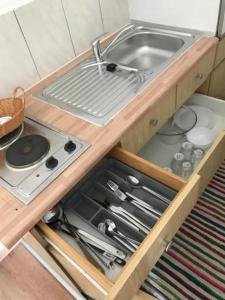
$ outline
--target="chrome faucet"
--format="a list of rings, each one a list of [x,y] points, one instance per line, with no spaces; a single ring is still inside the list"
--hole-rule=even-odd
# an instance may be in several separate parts
[[[95,58],[97,63],[103,62],[104,61],[103,57],[107,52],[118,40],[121,36],[125,34],[131,30],[137,29],[135,24],[129,24],[125,26],[124,26],[114,38],[105,49],[102,50],[100,44],[100,38],[101,36],[96,39],[92,42],[92,47]]]

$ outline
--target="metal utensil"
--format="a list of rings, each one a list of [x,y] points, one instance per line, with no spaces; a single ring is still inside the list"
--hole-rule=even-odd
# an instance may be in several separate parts
[[[153,212],[154,216],[155,217],[160,217],[161,215],[162,214],[147,203],[135,196],[127,192],[124,193],[124,192],[119,189],[119,185],[112,181],[113,180],[108,180],[107,183],[108,187],[112,190],[121,201],[128,201],[141,210],[147,214],[150,214],[151,217]],[[136,201],[133,201],[134,200]]]
[[[131,214],[121,207],[117,206],[111,205],[110,204],[109,209],[117,215],[117,214],[122,216],[128,220],[132,224],[139,228],[143,233],[148,234],[151,228],[147,226],[137,218]]]
[[[139,242],[124,235],[119,231],[117,230],[116,225],[112,220],[108,219],[105,220],[105,221],[98,224],[98,226],[99,230],[103,232],[110,237],[111,237],[117,240],[121,243],[132,252],[137,249],[140,244]]]
[[[112,220],[108,219],[107,218],[104,222],[107,227],[106,227],[108,232],[110,233],[110,232],[115,235],[121,237],[126,240],[130,243],[132,243],[136,245],[137,246],[141,245],[139,244],[141,243],[136,240],[131,238],[130,238],[126,236],[121,232],[118,230],[116,224]]]
[[[63,233],[63,230],[61,226],[64,225],[72,237],[77,243],[83,253],[87,259],[103,273],[105,273],[104,267],[109,268],[109,266],[94,249],[79,236],[80,235],[71,228],[72,227],[70,223],[66,221],[66,217],[63,212],[63,208],[59,205],[57,205],[50,210],[42,217],[42,221],[46,224],[50,224],[56,226],[59,231],[60,229]]]
[[[91,244],[97,248],[98,248],[111,254],[121,259],[125,259],[126,258],[126,254],[121,250],[116,248],[116,247],[111,245],[100,239],[80,229],[78,229],[78,233],[86,240]]]
[[[133,253],[135,252],[135,248],[123,240],[121,239],[123,238],[113,235],[112,235],[108,232],[106,227],[107,227],[105,223],[102,222],[98,224],[98,227],[99,231],[109,236],[110,237],[114,238],[116,240],[121,244],[127,249],[131,252]]]
[[[116,217],[116,218],[121,220],[121,221],[125,223],[134,230],[138,232],[140,232],[140,229],[136,226],[127,220],[123,218],[125,217],[120,216],[113,212],[110,213]]]
[[[161,216],[161,212],[160,212],[144,201],[140,199],[132,194],[128,192],[126,192],[126,195],[134,200],[133,202],[135,203],[136,202],[142,207],[146,209],[149,213],[153,213],[154,217],[160,218],[159,217]],[[144,211],[143,208],[142,210]]]
[[[129,175],[125,178],[127,178],[127,182],[131,184],[134,187],[142,189],[146,191],[152,195],[156,197],[167,204],[171,203],[170,202],[167,198],[155,191],[143,185],[141,185],[139,180],[134,176]]]

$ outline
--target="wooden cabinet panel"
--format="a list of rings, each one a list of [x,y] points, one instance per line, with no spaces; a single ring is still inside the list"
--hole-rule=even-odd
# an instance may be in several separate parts
[[[217,139],[209,150],[206,154],[203,160],[201,161],[194,174],[199,174],[201,177],[199,193],[201,194],[209,182],[221,163],[225,158],[225,130]]]
[[[224,99],[225,101],[225,58],[217,67],[212,73],[210,78],[209,95],[220,99]]]
[[[121,147],[133,153],[137,153],[145,144],[163,125],[172,115],[175,111],[176,89],[172,88],[167,94],[156,103],[144,114],[142,118],[137,121],[126,133],[121,140]]]
[[[217,54],[216,52],[215,66],[218,66],[222,61],[223,60],[225,59],[225,38],[224,38],[218,43]]]
[[[177,87],[177,109],[182,105],[183,105],[186,100],[204,83],[210,73],[213,69],[214,65],[216,50],[216,44],[208,53],[204,55],[194,67],[179,81]]]

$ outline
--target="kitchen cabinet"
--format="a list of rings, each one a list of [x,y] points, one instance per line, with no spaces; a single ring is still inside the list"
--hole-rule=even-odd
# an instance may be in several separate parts
[[[148,86],[113,120],[104,128],[98,128],[63,111],[46,103],[39,101],[33,96],[27,103],[27,110],[30,115],[62,130],[78,136],[87,141],[92,145],[88,151],[80,157],[76,164],[72,165],[61,175],[41,194],[27,207],[18,202],[14,197],[2,189],[1,198],[2,196],[1,211],[5,218],[1,233],[1,241],[7,248],[11,248],[32,226],[37,223],[45,212],[56,204],[75,185],[120,141],[121,137],[125,138],[127,132],[144,119],[144,124],[140,125],[140,129],[145,128],[146,132],[137,148],[131,151],[136,152],[163,124],[173,113],[176,109],[177,82],[182,82],[182,80],[202,58],[214,49],[217,43],[217,39],[207,38],[202,38],[169,68]],[[149,271],[154,265],[192,208],[198,198],[200,185],[200,177],[195,173],[189,181],[185,181],[146,161],[125,150],[116,148],[109,154],[161,182],[169,187],[173,188],[178,192],[175,198],[138,249],[114,281],[108,279],[55,232],[47,226],[42,224],[39,225],[40,230],[46,234],[51,245],[50,250],[60,261],[64,267],[86,292],[97,299],[133,299],[149,299],[153,298],[141,293],[136,294],[138,290]],[[55,74],[35,86],[30,93],[34,94],[52,80],[91,54],[89,50]],[[191,89],[197,88],[199,84],[194,84]],[[158,100],[163,106],[157,105]],[[150,133],[148,133],[149,123],[150,122]],[[223,147],[222,140],[219,147]],[[168,110],[166,104],[170,103]],[[146,114],[146,118],[142,117]]]
[[[133,168],[140,171],[145,174],[152,177],[169,187],[177,191],[177,194],[159,220],[133,255],[129,259],[127,263],[122,269],[116,279],[112,281],[107,278],[88,261],[82,256],[57,233],[45,224],[39,223],[38,227],[53,247],[51,252],[61,263],[70,275],[75,278],[83,290],[91,296],[100,299],[108,299],[129,300],[133,298],[148,274],[150,269],[153,267],[161,255],[167,248],[173,237],[195,204],[197,200],[199,192],[200,177],[196,174],[189,183],[172,174],[169,174],[162,169],[142,159],[131,153],[120,148],[115,148],[107,156],[115,158]]]
[[[223,40],[222,38],[218,44],[216,56],[215,63],[215,67],[217,67],[225,58],[225,38],[223,38]]]
[[[225,100],[225,79],[224,81],[225,75],[225,38],[223,38],[218,44],[216,55],[215,62],[213,70],[201,88],[200,86],[199,92],[210,96]]]
[[[137,153],[144,145],[162,126],[172,115],[175,111],[176,101],[176,88],[172,88],[169,92],[150,107],[146,113],[140,119],[136,121],[134,125],[125,133],[121,139],[121,147],[127,149],[133,153]]]
[[[208,95],[221,99],[225,100],[225,58],[213,71],[210,77],[209,87],[208,91]]]
[[[178,109],[204,82],[207,78],[213,69],[214,65],[215,58],[216,52],[216,47],[215,47],[211,49],[198,61],[198,63],[197,64],[193,66],[191,70],[180,80],[178,81],[177,86],[177,97],[176,104],[177,102],[176,108]]]
[[[176,106],[173,111],[175,112],[179,107],[185,103],[187,99],[191,96],[204,81],[208,76],[212,70],[214,65],[216,51],[216,47],[213,47],[199,60],[197,64],[192,67],[189,72],[187,72],[185,76],[179,80],[177,84],[176,100]],[[140,118],[122,138],[121,141],[121,147],[133,153],[137,153],[145,143],[150,140],[152,136],[156,133],[169,118],[169,113],[167,114],[163,114],[162,122],[159,122],[158,126],[156,126],[156,130],[152,131],[148,120],[148,128],[146,125],[146,117]],[[223,132],[214,143],[198,167],[193,174],[201,174],[201,182],[199,192],[200,194],[204,189],[211,177],[210,177],[216,170],[219,164],[223,158],[223,149],[225,146],[225,140]],[[158,108],[157,106],[158,111],[164,111],[163,101],[157,102]],[[154,107],[151,114],[154,116]],[[144,134],[146,130],[148,134]],[[142,137],[141,143],[139,142]],[[169,104],[169,108],[171,107]]]
[[[201,86],[208,76],[213,69],[215,57],[216,50],[216,46],[212,48],[180,79],[175,87],[170,89],[170,90],[165,96],[160,99],[138,120],[135,123],[123,136],[121,139],[121,147],[130,151],[133,153],[137,153],[144,145],[165,123],[186,100]]]
[[[213,97],[216,97],[225,100],[225,50],[225,38],[223,38],[219,43],[218,45],[215,62],[215,67],[208,80],[208,90],[207,94]]]

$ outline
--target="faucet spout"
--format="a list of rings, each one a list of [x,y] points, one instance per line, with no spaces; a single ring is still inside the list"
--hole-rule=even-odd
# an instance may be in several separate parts
[[[94,40],[92,43],[92,47],[95,58],[97,63],[103,62],[104,60],[103,58],[105,54],[119,39],[122,36],[131,30],[134,30],[136,27],[137,26],[133,24],[129,24],[125,26],[124,26],[114,38],[104,50],[101,49],[100,42],[100,37],[104,35],[102,35]]]
[[[105,52],[106,54],[108,50],[118,41],[120,37],[124,35],[128,32],[135,29],[136,27],[137,26],[133,24],[129,24],[125,26],[124,26],[115,37],[106,48],[102,51],[101,55],[104,56]]]

